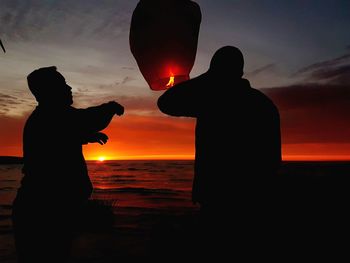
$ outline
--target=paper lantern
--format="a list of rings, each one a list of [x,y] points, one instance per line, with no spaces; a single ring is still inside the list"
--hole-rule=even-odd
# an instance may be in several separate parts
[[[192,1],[188,0],[140,0],[133,13],[132,18],[129,39],[131,52],[135,58],[139,68],[142,74],[152,90],[161,90],[166,89],[178,83],[189,79],[189,75],[194,63],[197,50],[198,37],[201,20],[201,13],[199,5]]]

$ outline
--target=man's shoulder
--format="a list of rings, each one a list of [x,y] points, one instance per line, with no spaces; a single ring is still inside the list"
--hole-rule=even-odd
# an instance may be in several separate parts
[[[261,105],[274,111],[278,111],[277,107],[270,97],[269,97],[264,93],[260,90],[255,88],[251,88],[250,90],[252,95],[253,96],[255,101]]]

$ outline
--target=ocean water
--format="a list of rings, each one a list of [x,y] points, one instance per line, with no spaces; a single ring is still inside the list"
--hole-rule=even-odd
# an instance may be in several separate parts
[[[102,162],[96,161],[87,161],[88,167],[89,175],[94,187],[92,199],[100,200],[112,207],[119,220],[117,223],[126,225],[130,223],[129,217],[137,218],[145,214],[153,214],[182,213],[187,210],[193,210],[198,208],[191,201],[191,193],[193,174],[193,161],[106,161]],[[15,262],[14,240],[12,235],[11,216],[12,203],[14,199],[22,177],[21,169],[23,165],[0,165],[0,262]],[[141,222],[134,220],[132,224],[134,228],[140,227]],[[123,221],[123,217],[128,219]]]
[[[160,217],[174,216],[178,218],[191,218],[198,210],[198,206],[191,203],[191,193],[194,161],[108,161],[100,162],[91,160],[88,164],[89,174],[94,187],[92,199],[101,201],[111,207],[117,220],[114,227],[117,231],[104,236],[93,235],[84,235],[75,245],[76,259],[82,259],[78,262],[115,262],[121,254],[132,255],[136,254],[141,255],[147,254],[147,248],[149,244],[151,231],[155,221]],[[22,177],[21,171],[22,165],[0,165],[0,263],[16,262],[14,243],[11,222],[11,206]],[[332,178],[338,178],[342,180],[334,182],[345,182],[346,192],[347,186],[350,181],[350,162],[284,162],[279,172],[281,176],[301,178],[303,184],[305,178],[324,178],[326,183]],[[108,261],[106,257],[113,260]]]
[[[185,209],[191,209],[196,208],[191,201],[191,194],[194,161],[106,161],[102,162],[96,161],[87,161],[88,167],[89,175],[94,187],[92,198],[98,200],[102,200],[111,205],[115,209],[121,211],[161,211]],[[11,204],[14,199],[22,177],[21,169],[22,165],[14,164],[9,165],[0,165],[0,234],[10,230],[10,224]],[[350,162],[284,162],[280,170],[280,175],[304,177],[307,176],[350,176]]]
[[[89,174],[94,187],[94,191],[92,197],[93,199],[109,201],[114,207],[121,208],[163,209],[169,208],[173,206],[186,206],[191,205],[191,193],[193,174],[193,161],[107,161],[103,162],[88,162]]]
[[[192,206],[191,199],[191,193],[193,174],[193,161],[105,161],[101,162],[97,161],[87,161],[88,167],[89,175],[94,187],[92,199],[103,200],[115,207],[125,208],[164,209],[170,208],[173,206]],[[10,214],[11,205],[14,198],[22,177],[21,169],[23,165],[0,165],[0,220],[7,218]]]

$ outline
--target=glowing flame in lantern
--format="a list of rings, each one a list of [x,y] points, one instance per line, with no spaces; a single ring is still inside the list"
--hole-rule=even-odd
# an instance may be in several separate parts
[[[171,74],[169,81],[166,85],[167,88],[169,88],[173,86],[175,81],[175,77],[172,75]]]

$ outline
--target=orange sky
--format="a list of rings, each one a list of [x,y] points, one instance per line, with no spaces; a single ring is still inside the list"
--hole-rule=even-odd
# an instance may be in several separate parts
[[[84,151],[86,159],[97,159],[100,157],[107,159],[194,159],[194,134],[195,120],[188,118],[160,117],[155,117],[125,116],[125,118],[115,119],[110,126],[105,131],[110,137],[109,142],[103,146],[96,144],[90,144],[84,147]],[[293,138],[293,134],[286,134],[289,130],[287,125],[282,125],[281,129],[282,133],[282,152],[284,160],[350,160],[350,143],[311,142],[297,143]]]
[[[83,147],[85,158],[89,160],[95,160],[101,157],[107,159],[194,159],[194,134],[195,120],[188,118],[178,118],[163,116],[144,116],[126,115],[122,117],[115,117],[109,127],[103,131],[110,137],[107,144],[102,146],[98,144],[90,144]],[[287,135],[288,129],[287,125],[282,125],[282,138],[283,144],[282,148],[284,160],[350,160],[350,143],[296,143],[293,139],[293,134]],[[0,121],[4,125],[0,132],[0,155],[22,156],[22,129],[25,118],[4,118]]]
[[[108,159],[193,159],[194,155],[194,120],[182,118],[183,119],[164,117],[122,116],[124,117],[114,119],[110,126],[103,131],[110,137],[109,142],[103,146],[96,144],[90,144],[84,147],[84,154],[87,159],[97,159],[102,156]]]
[[[308,84],[274,88],[262,89],[275,103],[280,112],[281,120],[282,151],[284,160],[350,160],[350,126],[348,120],[350,106],[347,85],[331,85]],[[194,159],[194,136],[195,120],[191,118],[177,118],[164,115],[156,108],[155,103],[161,92],[155,92],[150,96],[143,99],[138,98],[134,99],[126,98],[119,100],[126,108],[126,114],[121,117],[114,117],[109,127],[103,131],[110,137],[107,145],[91,144],[83,146],[85,158],[89,160],[95,160],[100,158],[109,159]],[[25,114],[17,116],[0,116],[1,127],[0,132],[0,156],[22,156],[22,130],[29,111]]]
[[[109,128],[105,130],[111,139],[104,147],[98,144],[83,146],[86,159],[104,158],[109,159],[186,159],[194,157],[194,119],[172,118],[159,113],[155,103],[161,92],[151,92],[130,51],[129,40],[130,18],[138,0],[120,1],[74,1],[75,8],[66,8],[73,2],[64,0],[41,4],[33,0],[23,1],[9,1],[0,8],[0,17],[9,17],[2,21],[1,38],[7,52],[0,52],[0,155],[22,156],[22,130],[25,120],[37,104],[27,88],[26,78],[29,73],[40,67],[55,65],[73,89],[75,107],[82,108],[97,105],[114,99],[125,106],[126,116],[114,118]],[[242,50],[245,60],[244,77],[250,81],[253,87],[260,89],[270,97],[279,108],[281,117],[282,145],[283,159],[288,160],[336,160],[350,159],[350,53],[349,14],[343,10],[349,10],[349,2],[343,1],[318,1],[316,7],[314,1],[272,1],[268,3],[257,1],[199,1],[202,12],[202,20],[195,63],[190,76],[195,77],[207,70],[212,56],[217,49],[226,45],[235,45]]]

